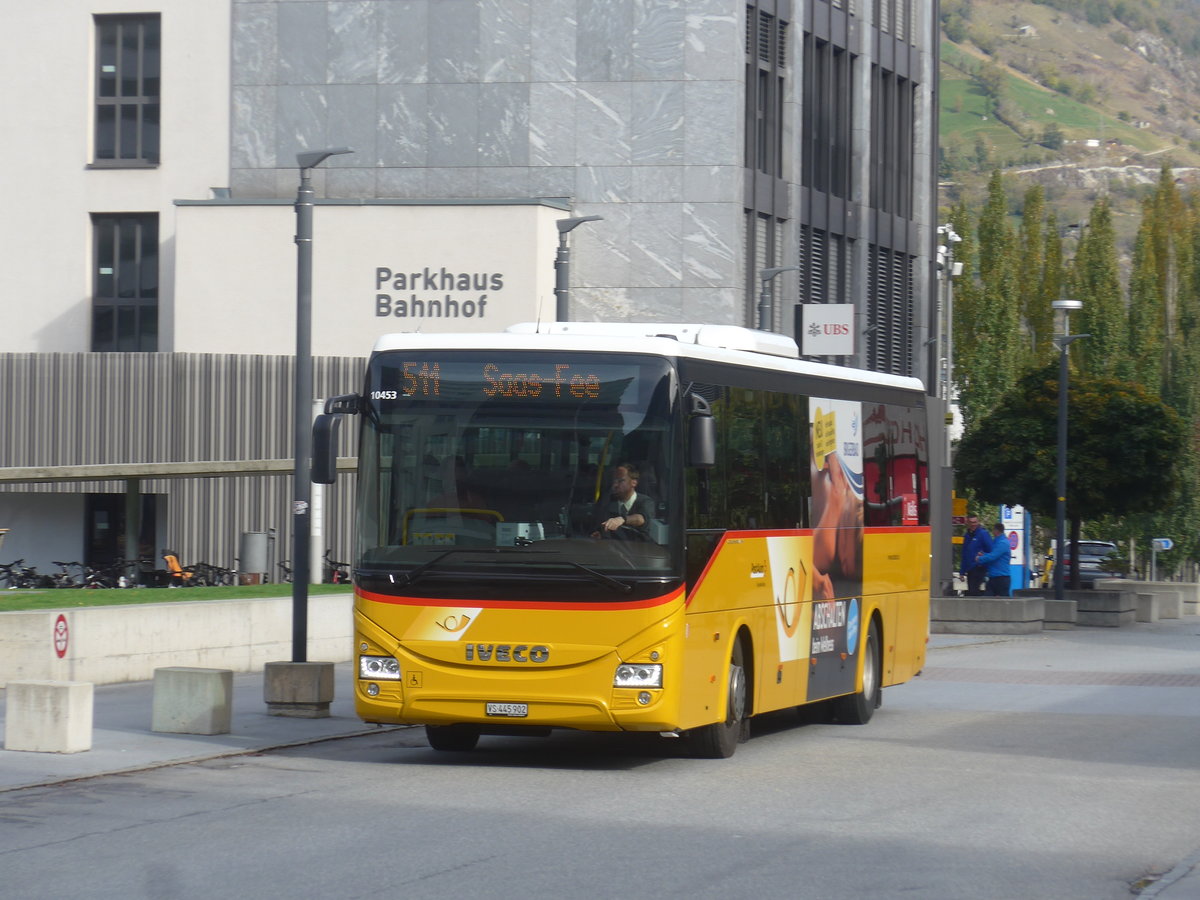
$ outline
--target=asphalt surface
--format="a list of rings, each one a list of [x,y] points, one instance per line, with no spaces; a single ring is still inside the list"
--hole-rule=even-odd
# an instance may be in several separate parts
[[[380,728],[364,724],[355,715],[347,687],[353,675],[349,663],[336,665],[335,695],[328,718],[296,718],[268,715],[263,695],[263,673],[235,674],[231,732],[218,735],[191,735],[152,732],[153,682],[96,686],[94,694],[92,749],[76,753],[47,753],[0,750],[0,808],[6,794],[23,788],[48,786],[76,780],[268,750],[378,732]],[[1074,632],[1043,632],[1045,638],[1054,642],[1056,634],[1075,636],[1060,648],[1070,655],[1071,668],[1084,673],[1111,672],[1115,678],[1128,678],[1112,649],[1127,638],[1136,642],[1140,630],[1152,629],[1156,634],[1179,638],[1183,647],[1191,648],[1191,638],[1200,638],[1200,616],[1186,616],[1182,619],[1120,629],[1078,629]],[[1136,895],[1144,900],[1200,900],[1200,836],[1194,836],[1197,850]],[[932,635],[926,674],[939,676],[938,650],[979,642],[1001,647],[1016,669],[1029,645],[1021,636]],[[1200,674],[1200,640],[1196,640],[1196,654],[1187,653],[1185,667],[1155,677],[1180,678],[1192,691]],[[4,690],[0,690],[0,730],[4,728],[6,707]],[[1076,639],[1085,632],[1095,633],[1096,641]],[[953,670],[943,669],[942,674],[952,676]],[[1044,658],[1044,646],[1037,651]]]

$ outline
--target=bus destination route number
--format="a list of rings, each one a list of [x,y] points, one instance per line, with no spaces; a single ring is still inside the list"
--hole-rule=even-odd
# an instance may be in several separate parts
[[[540,370],[534,365],[521,372],[505,371],[496,363],[487,363],[482,366],[480,390],[486,397],[500,399],[596,399],[600,396],[601,382],[598,374],[575,371],[569,363],[557,363]],[[440,396],[440,363],[406,361],[401,364],[402,390],[372,390],[369,396],[374,400],[395,400],[401,398]]]

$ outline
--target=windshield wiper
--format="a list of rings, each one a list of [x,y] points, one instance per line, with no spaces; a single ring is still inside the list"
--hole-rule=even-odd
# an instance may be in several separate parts
[[[633,586],[618,580],[599,571],[572,560],[563,560],[569,565],[586,573],[599,582],[626,594],[633,591]]]
[[[396,582],[401,587],[411,585],[442,560],[451,555],[467,551],[478,552],[477,548],[453,548],[442,552],[418,566],[400,575]]]

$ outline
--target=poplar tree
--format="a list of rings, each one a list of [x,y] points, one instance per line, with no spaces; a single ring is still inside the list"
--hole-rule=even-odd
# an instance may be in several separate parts
[[[1021,370],[1021,327],[1020,304],[1016,266],[1016,238],[1008,222],[1009,211],[1001,173],[996,169],[989,180],[987,202],[981,214],[978,228],[979,278],[980,294],[977,305],[962,324],[970,328],[958,346],[970,348],[973,366],[969,383],[963,381],[962,404],[965,425],[968,429],[976,418],[989,412],[1016,380]]]
[[[1063,259],[1062,238],[1056,214],[1051,212],[1047,218],[1044,234],[1044,245],[1038,301],[1027,314],[1034,345],[1034,368],[1044,364],[1055,358],[1058,352],[1053,342],[1054,332],[1054,310],[1051,304],[1061,297],[1066,282]]]
[[[1095,376],[1114,375],[1121,356],[1127,349],[1126,316],[1119,276],[1111,209],[1107,198],[1102,198],[1092,207],[1086,228],[1081,236],[1071,271],[1072,299],[1083,300],[1083,309],[1073,317],[1072,327],[1077,332],[1090,334],[1089,338],[1078,343],[1072,356],[1078,359],[1081,370]]]
[[[1045,238],[1045,197],[1042,185],[1034,185],[1025,192],[1019,234],[1019,262],[1017,269],[1020,314],[1023,322],[1024,340],[1022,346],[1022,367],[1027,368],[1041,360],[1039,341],[1045,342],[1051,332],[1044,331],[1048,319],[1051,329],[1053,323],[1049,314],[1051,309],[1044,293],[1047,244]]]
[[[1127,353],[1116,368],[1115,374],[1137,382],[1157,396],[1161,396],[1164,385],[1164,304],[1160,289],[1160,274],[1152,225],[1154,205],[1153,200],[1147,200],[1144,205],[1143,219],[1136,237],[1130,278],[1127,338],[1128,342]]]

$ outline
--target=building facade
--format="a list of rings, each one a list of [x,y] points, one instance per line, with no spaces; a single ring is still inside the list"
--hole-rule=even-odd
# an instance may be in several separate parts
[[[314,169],[314,350],[330,375],[317,391],[348,391],[374,337],[393,330],[499,330],[514,321],[552,317],[558,218],[600,216],[570,231],[569,318],[587,320],[691,321],[760,326],[798,336],[804,305],[842,304],[853,313],[854,349],[833,361],[930,379],[923,350],[932,334],[938,10],[932,0],[134,0],[63,0],[52,5],[3,0],[26,24],[26,37],[0,64],[37,87],[5,101],[14,132],[36,137],[0,176],[15,215],[5,221],[0,288],[4,410],[11,425],[0,440],[0,467],[165,462],[208,454],[221,461],[255,453],[287,457],[288,356],[294,352],[296,275],[292,202],[297,193],[298,151],[349,147]],[[141,528],[143,548],[173,546],[188,560],[230,565],[242,531],[289,533],[286,478],[260,477],[143,483],[154,528]],[[126,532],[128,484],[0,484],[0,527],[11,527],[1,558],[101,560],[100,527]],[[334,500],[328,529],[335,556],[346,557],[347,500]],[[250,425],[280,435],[266,446],[242,440],[243,411],[257,408]]]

